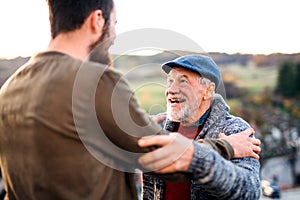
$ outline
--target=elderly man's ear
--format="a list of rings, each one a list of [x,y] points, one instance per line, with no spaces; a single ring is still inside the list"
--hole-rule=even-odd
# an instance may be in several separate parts
[[[205,93],[203,97],[204,100],[207,100],[211,98],[214,92],[215,88],[215,84],[211,82],[207,87]]]

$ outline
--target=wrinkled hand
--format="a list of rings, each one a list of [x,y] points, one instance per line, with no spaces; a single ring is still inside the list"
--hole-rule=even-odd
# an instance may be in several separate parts
[[[248,137],[256,132],[251,128],[249,128],[237,134],[232,134],[228,136],[227,136],[223,133],[219,133],[219,138],[224,139],[230,143],[234,150],[234,158],[238,158],[247,157],[249,156],[255,158],[255,159],[259,159],[259,155],[261,151],[260,145],[261,143],[259,139]]]
[[[157,173],[168,173],[180,171],[186,171],[189,167],[193,157],[194,151],[193,141],[185,137],[178,133],[172,133],[169,135],[161,135],[142,137],[138,142],[139,147],[157,146],[161,146],[161,147],[151,152],[145,154],[139,158],[139,163],[144,167]]]

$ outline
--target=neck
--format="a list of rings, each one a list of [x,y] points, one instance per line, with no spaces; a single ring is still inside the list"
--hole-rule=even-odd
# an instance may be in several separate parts
[[[85,60],[87,59],[90,52],[88,44],[90,44],[90,40],[89,42],[87,37],[86,39],[84,36],[85,35],[80,33],[80,31],[74,31],[70,33],[62,33],[58,35],[53,39],[50,42],[47,49],[49,51],[57,51],[71,56],[81,60]]]
[[[186,126],[190,126],[198,122],[199,120],[205,113],[210,107],[211,102],[209,101],[203,101],[201,105],[200,105],[197,113],[194,114],[196,115],[189,117],[191,118],[186,121],[188,122],[183,124]]]

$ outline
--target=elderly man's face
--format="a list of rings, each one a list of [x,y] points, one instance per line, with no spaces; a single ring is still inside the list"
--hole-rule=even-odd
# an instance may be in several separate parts
[[[205,95],[206,87],[202,85],[200,81],[201,79],[200,75],[196,73],[186,69],[178,67],[174,67],[169,73],[167,77],[166,97],[167,103],[167,110],[168,118],[173,121],[179,121],[184,124],[190,124],[195,122],[201,117],[202,113],[200,113],[200,108],[202,104],[204,95]]]

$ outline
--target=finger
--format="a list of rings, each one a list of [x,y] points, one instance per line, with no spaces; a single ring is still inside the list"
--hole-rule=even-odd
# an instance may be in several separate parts
[[[172,164],[172,161],[169,160],[168,157],[164,160],[160,160],[155,162],[145,163],[141,163],[144,162],[139,160],[140,164],[146,169],[152,171],[159,171],[167,167],[167,166]],[[164,172],[168,170],[171,170],[169,169],[165,169]]]
[[[253,152],[251,156],[252,157],[258,160],[259,160],[260,157],[259,156],[257,153]]]
[[[155,136],[150,136],[142,137],[142,138],[138,140],[138,145],[141,147],[153,146],[154,145],[160,146],[164,146],[168,144],[174,140],[174,138],[167,135],[153,135]]]
[[[255,138],[251,138],[252,145],[253,144],[257,146],[260,146],[261,145],[261,141],[259,139]]]
[[[186,171],[188,168],[192,159],[193,155],[193,149],[192,152],[188,150],[186,151],[187,153],[182,154],[184,153],[173,152],[170,154],[170,150],[168,150],[169,153],[165,154],[163,159],[162,154],[164,152],[158,152],[160,151],[155,152],[160,158],[154,161],[153,156],[149,157],[149,158],[148,162],[146,157],[141,157],[139,161],[145,168],[149,169],[158,173],[168,173],[178,171]],[[141,160],[144,159],[146,160]]]
[[[175,172],[177,168],[180,169],[183,167],[185,170],[190,163],[194,153],[193,145],[193,140],[190,140],[179,134],[173,133],[168,136],[169,140],[167,145],[157,149],[157,150],[147,153],[140,157],[139,161],[141,165],[148,169],[153,170],[155,170],[160,169],[172,164],[175,164],[173,169]]]
[[[174,165],[172,164],[170,165],[169,165],[163,168],[159,169],[154,172],[158,173],[169,173],[177,170],[174,169]]]
[[[162,149],[163,148],[160,148],[156,150],[145,154],[138,159],[139,163],[144,167],[153,171],[156,171],[165,167],[169,165],[174,162],[174,160],[173,155],[170,155],[170,150],[167,150],[166,152],[166,148]]]
[[[247,129],[243,131],[242,130],[242,134],[249,136],[254,135],[255,132],[253,128],[249,128]]]
[[[144,167],[149,169],[154,170],[160,169],[172,163],[172,161],[169,155],[165,153],[160,151],[160,149],[154,151],[153,152],[147,153],[142,156],[138,159],[139,163],[144,166]]]
[[[261,150],[262,149],[258,146],[253,146],[252,148],[255,153],[260,154]]]
[[[173,147],[167,144],[169,144],[173,142],[176,136],[175,135],[177,134],[172,134],[171,136],[167,136],[165,135],[159,136],[145,137],[139,140],[138,143],[139,145],[143,147],[143,145],[148,146],[148,145],[153,146],[153,145],[157,146],[161,146],[162,147],[157,149],[157,150],[147,153],[140,157],[139,162],[143,165],[150,165],[150,164],[155,162],[159,162],[159,160],[166,160],[169,165],[170,163],[168,160],[172,159],[172,155],[173,157],[174,155],[174,149],[171,148]],[[173,152],[172,154],[170,156],[170,152]]]
[[[227,136],[223,133],[220,133],[219,136],[219,138],[225,138]]]

